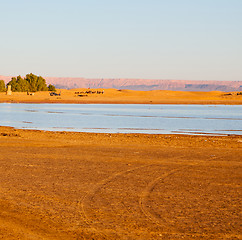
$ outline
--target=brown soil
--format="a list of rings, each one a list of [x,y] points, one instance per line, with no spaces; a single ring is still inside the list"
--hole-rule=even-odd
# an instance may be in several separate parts
[[[201,136],[167,135],[123,134],[107,134],[33,131],[29,130],[19,130],[0,126],[0,239],[134,239],[241,239],[241,190],[240,186],[241,176],[242,136]]]
[[[163,91],[159,90],[149,91],[116,90],[117,89],[78,89],[68,90],[62,89],[57,91],[57,93],[61,92],[61,96],[50,96],[48,92],[38,92],[33,95],[28,95],[25,93],[20,93],[14,92],[10,97],[4,93],[0,93],[0,102],[10,102],[33,103],[122,103],[145,104],[242,104],[242,95],[237,95],[237,93],[228,93],[216,91],[210,92],[193,92],[171,91]],[[104,91],[104,94],[81,94],[80,92],[88,91]]]

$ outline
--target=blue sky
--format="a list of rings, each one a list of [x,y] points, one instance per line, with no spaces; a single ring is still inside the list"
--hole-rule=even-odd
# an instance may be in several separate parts
[[[61,77],[114,78],[172,79],[199,80],[242,80],[242,0],[40,0],[0,0],[0,7],[1,11],[0,18],[0,75],[24,75],[31,72],[38,75]]]

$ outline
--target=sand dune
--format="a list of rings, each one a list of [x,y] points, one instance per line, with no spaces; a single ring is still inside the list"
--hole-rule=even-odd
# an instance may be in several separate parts
[[[242,95],[237,95],[237,92],[227,93],[219,91],[205,92],[195,92],[173,91],[158,90],[148,91],[121,90],[113,89],[89,89],[80,88],[71,90],[61,89],[57,90],[57,93],[61,93],[61,96],[50,96],[49,92],[37,92],[32,95],[28,95],[25,93],[13,92],[11,96],[8,96],[4,93],[0,93],[0,102],[12,102],[53,103],[110,103],[151,104],[242,104]],[[85,91],[94,91],[92,92],[100,91],[100,92],[104,91],[104,93],[99,94],[95,93],[91,94],[86,94]]]

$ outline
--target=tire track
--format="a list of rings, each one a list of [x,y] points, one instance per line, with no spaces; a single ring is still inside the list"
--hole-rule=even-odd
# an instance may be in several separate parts
[[[105,237],[105,234],[101,233],[94,225],[93,221],[88,215],[86,211],[86,209],[87,201],[94,197],[96,193],[106,185],[111,182],[118,177],[132,172],[136,170],[148,167],[155,166],[161,166],[158,164],[148,164],[150,165],[145,165],[133,168],[123,171],[117,173],[101,181],[97,184],[96,183],[95,187],[86,194],[83,197],[80,201],[79,203],[80,211],[81,216],[84,221],[90,228],[91,229],[104,237]]]
[[[163,180],[172,175],[189,167],[190,166],[186,166],[184,167],[180,167],[172,170],[168,172],[163,173],[162,175],[150,182],[147,186],[143,191],[140,196],[139,201],[139,205],[141,210],[146,217],[150,220],[158,225],[161,225],[160,220],[161,219],[157,217],[149,211],[145,204],[146,200],[151,193],[158,182]]]
[[[168,177],[178,172],[191,167],[192,166],[197,166],[202,163],[201,162],[201,161],[198,163],[190,164],[186,166],[177,168],[165,173],[161,176],[157,178],[150,182],[141,194],[140,198],[139,199],[139,204],[140,208],[143,213],[149,220],[153,222],[159,226],[162,226],[161,222],[161,218],[159,218],[155,215],[150,212],[150,208],[146,207],[145,203],[147,199],[159,181],[162,181]],[[203,237],[201,238],[207,237],[208,239],[212,236],[214,236],[213,234],[209,233],[186,233],[172,232],[168,232],[162,231],[162,235],[178,235],[182,236],[186,235],[190,237]],[[221,233],[220,232],[219,237],[224,237],[229,238],[227,237],[232,237],[240,239],[241,235],[237,234],[227,234]],[[216,156],[212,156],[206,161],[211,161],[216,159],[220,159]]]
[[[95,221],[88,216],[87,210],[86,210],[88,205],[97,193],[98,192],[108,184],[112,182],[117,178],[119,177],[140,169],[148,168],[153,166],[160,167],[164,166],[164,164],[166,165],[172,162],[166,161],[161,162],[163,163],[156,163],[144,165],[136,167],[116,173],[107,178],[104,179],[99,182],[89,191],[81,198],[78,204],[79,212],[82,219],[89,228],[89,229],[105,238],[105,234],[101,232],[99,228],[94,225],[100,222],[96,221]],[[139,196],[138,204],[141,210],[145,216],[153,222],[157,222],[158,225],[160,225],[159,222],[145,207],[145,200],[152,191],[155,186],[157,182],[167,177],[192,165],[197,165],[186,162],[186,166],[180,167],[164,173],[162,176],[160,176],[148,184],[148,186],[142,192],[140,198]],[[185,155],[177,158],[171,163],[177,165],[177,164],[181,165],[176,161],[182,159],[186,156]]]

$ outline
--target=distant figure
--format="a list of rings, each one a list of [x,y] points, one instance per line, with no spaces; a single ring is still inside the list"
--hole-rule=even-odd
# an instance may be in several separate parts
[[[7,86],[7,90],[6,94],[8,95],[12,95],[11,86],[12,85],[9,85]]]

